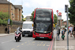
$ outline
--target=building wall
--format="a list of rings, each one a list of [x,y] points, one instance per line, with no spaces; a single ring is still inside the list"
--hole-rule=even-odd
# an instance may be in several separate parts
[[[15,20],[15,8],[12,4],[11,7],[11,14],[10,12],[12,20]]]
[[[19,9],[15,9],[15,20],[18,21],[19,21]]]
[[[19,21],[22,21],[22,9],[20,9],[19,12]]]
[[[8,13],[10,15],[10,19],[12,19],[11,14],[11,6],[13,5],[4,4],[0,4],[0,12]]]
[[[18,21],[22,21],[22,9],[15,8],[12,4],[8,5],[9,4],[0,4],[0,12],[5,12],[9,14],[10,15],[10,19],[13,20]],[[10,9],[9,11],[7,10]]]
[[[8,14],[8,4],[0,4],[0,12],[7,12]]]

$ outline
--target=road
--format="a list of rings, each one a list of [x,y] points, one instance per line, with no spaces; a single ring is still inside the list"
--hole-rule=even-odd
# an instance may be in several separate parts
[[[30,37],[22,37],[21,41],[20,42],[16,42],[14,39],[14,35],[10,35],[6,36],[0,37],[0,50],[53,50],[53,45],[54,47],[53,43],[54,45],[54,39],[51,41],[47,39],[43,39],[35,40],[34,38]]]

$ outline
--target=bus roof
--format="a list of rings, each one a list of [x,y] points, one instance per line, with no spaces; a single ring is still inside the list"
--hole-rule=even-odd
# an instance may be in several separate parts
[[[48,8],[35,8],[38,9],[48,9],[52,10],[54,9]]]

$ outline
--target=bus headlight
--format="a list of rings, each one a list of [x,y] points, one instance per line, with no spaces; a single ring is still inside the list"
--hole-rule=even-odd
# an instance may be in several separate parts
[[[44,33],[47,33],[47,31],[44,31]]]

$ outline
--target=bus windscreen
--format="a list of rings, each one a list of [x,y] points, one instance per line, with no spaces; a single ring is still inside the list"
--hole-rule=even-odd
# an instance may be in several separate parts
[[[51,18],[51,10],[45,9],[36,9],[36,12],[35,23],[34,27],[36,32],[45,33],[51,32],[51,21],[52,23]]]

